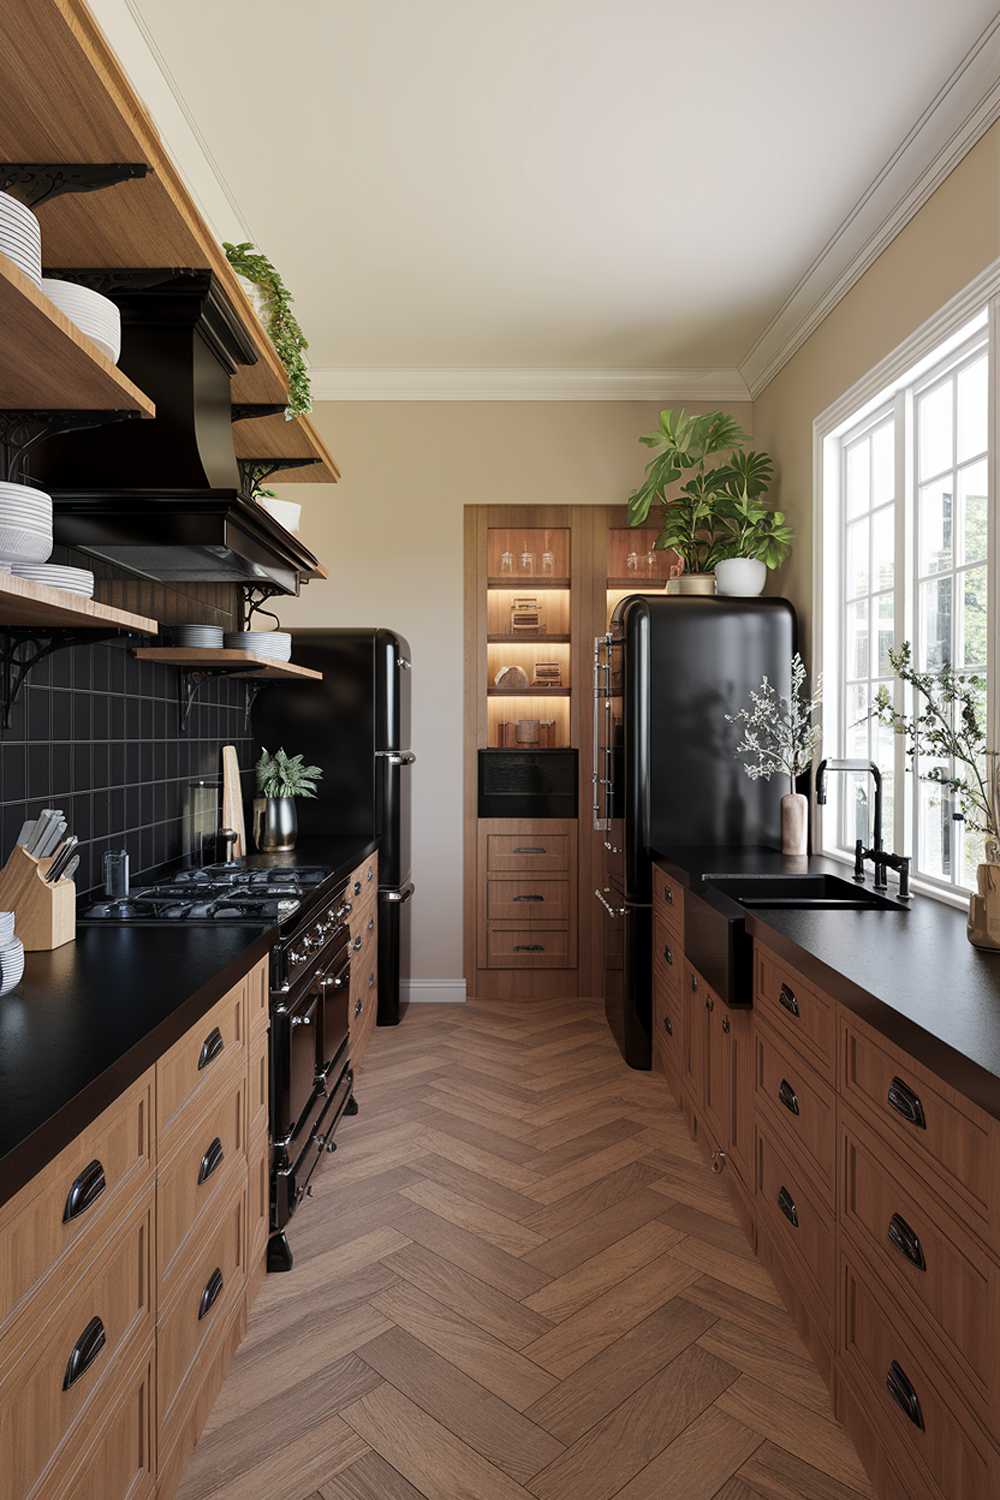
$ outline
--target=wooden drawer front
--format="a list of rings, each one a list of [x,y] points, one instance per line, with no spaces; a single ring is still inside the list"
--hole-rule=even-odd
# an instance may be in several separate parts
[[[664,874],[654,866],[653,871],[653,913],[662,923],[672,931],[677,939],[677,947],[681,946],[680,940],[683,934],[684,896],[682,887],[670,877]]]
[[[836,1243],[834,1219],[808,1185],[803,1175],[780,1149],[770,1128],[758,1119],[756,1131],[757,1164],[756,1185],[758,1219],[767,1229],[773,1242],[786,1258],[788,1272],[793,1282],[798,1280],[800,1296],[815,1308],[815,1320],[830,1338],[833,1331],[833,1313],[836,1291]]]
[[[755,1028],[756,1045],[755,1102],[767,1109],[771,1124],[787,1155],[815,1178],[833,1208],[836,1196],[836,1101],[834,1092],[794,1051],[778,1042],[762,1023]]]
[[[928,1195],[923,1181],[908,1171],[898,1156],[870,1127],[844,1109],[841,1121],[841,1221],[887,1285],[938,1342],[938,1353],[953,1367],[956,1378],[971,1390],[987,1422],[997,1397],[998,1353],[1000,1346],[1000,1270],[957,1219]]]
[[[569,836],[564,833],[526,833],[517,835],[491,834],[487,837],[487,873],[533,873],[541,871],[567,872],[569,868]]]
[[[839,1352],[847,1373],[859,1382],[866,1395],[866,1405],[877,1428],[944,1500],[987,1500],[996,1494],[997,1462],[984,1435],[962,1410],[962,1394],[953,1388],[902,1314],[845,1241],[841,1254],[841,1302]]]
[[[866,1118],[872,1118],[902,1153],[902,1161],[920,1176],[930,1173],[929,1186],[943,1194],[962,1219],[996,1245],[999,1205],[991,1188],[991,1122],[968,1102],[908,1056],[842,1012],[841,1025],[842,1055],[841,1095]]]
[[[203,1351],[197,1379],[191,1383],[190,1399],[178,1410],[169,1429],[159,1433],[157,1445],[157,1500],[174,1500],[181,1486],[186,1468],[208,1417],[214,1406],[244,1332],[244,1319],[236,1312],[231,1312],[228,1324],[223,1326],[220,1337]]]
[[[374,903],[367,903],[363,911],[352,914],[350,925],[350,945],[352,968],[357,964],[366,965],[369,955],[374,955],[377,950],[377,910]]]
[[[197,1377],[200,1351],[216,1327],[224,1323],[241,1294],[245,1277],[246,1229],[246,1181],[241,1179],[239,1190],[224,1207],[214,1231],[196,1250],[178,1283],[174,1299],[160,1317],[157,1332],[157,1393],[161,1429],[168,1426]]]
[[[792,969],[759,945],[756,951],[755,1004],[759,1014],[769,1022],[778,1035],[799,1050],[831,1085],[836,1078],[836,1009],[833,1001],[809,985]]]
[[[352,1064],[357,1067],[363,1058],[376,1023],[378,999],[376,954],[371,954],[367,963],[362,967],[352,968],[351,987],[349,1001],[349,1026]]]
[[[250,972],[246,980],[248,1024],[248,1030],[251,1036],[269,1025],[269,961],[265,957]]]
[[[492,879],[487,881],[487,916],[490,921],[511,921],[523,925],[567,923],[570,915],[569,880],[500,880]]]
[[[251,1034],[249,1045],[247,1107],[247,1139],[260,1128],[266,1128],[268,1115],[269,1087],[268,1061],[269,1057],[269,1031],[263,1030]]]
[[[158,1265],[164,1295],[169,1295],[169,1286],[184,1270],[188,1248],[216,1212],[221,1201],[228,1197],[233,1183],[246,1173],[245,1150],[246,1083],[242,1076],[229,1074],[229,1084],[184,1140],[165,1168],[158,1173],[157,1205]]]
[[[488,966],[505,968],[522,967],[572,967],[575,961],[569,954],[569,929],[545,929],[535,928],[515,929],[490,926],[487,933]]]
[[[52,1495],[60,1500],[144,1500],[155,1493],[155,1456],[156,1450],[154,1381],[155,1351],[150,1341],[138,1362],[133,1362],[122,1381],[109,1396],[107,1415],[96,1440],[67,1476],[61,1473],[53,1482]]]
[[[55,1295],[74,1280],[108,1227],[153,1178],[153,1073],[152,1069],[123,1094],[0,1210],[0,1346],[9,1360],[24,1338],[37,1339],[40,1320],[53,1308]]]
[[[269,1181],[270,1153],[267,1131],[263,1130],[250,1138],[248,1156],[247,1250],[247,1266],[249,1275],[263,1257],[269,1230]]]
[[[156,1063],[158,1150],[161,1159],[214,1089],[220,1086],[231,1065],[243,1069],[246,1065],[246,983],[245,979],[225,996]]]
[[[150,1188],[116,1235],[96,1269],[69,1292],[40,1340],[26,1349],[19,1360],[0,1371],[0,1451],[0,1495],[6,1500],[49,1500],[55,1461],[68,1462],[64,1444],[82,1445],[84,1429],[95,1422],[100,1398],[132,1349],[153,1334],[153,1196]]]
[[[671,1082],[680,1079],[683,1071],[683,1047],[684,1041],[682,1003],[680,990],[675,990],[665,984],[659,976],[655,976],[653,991],[654,1042],[664,1070]]]
[[[348,887],[347,896],[358,909],[368,900],[369,896],[374,897],[378,887],[378,856],[376,852],[360,863],[352,873]]]
[[[654,918],[653,939],[653,964],[654,974],[659,976],[670,986],[679,992],[683,979],[684,958],[682,942],[676,932],[657,914]]]

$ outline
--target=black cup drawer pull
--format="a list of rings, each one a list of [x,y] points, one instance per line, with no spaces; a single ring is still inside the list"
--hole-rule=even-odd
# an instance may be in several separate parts
[[[911,1124],[918,1128],[927,1129],[926,1118],[920,1097],[902,1080],[897,1076],[892,1079],[887,1092],[887,1102],[892,1108]]]
[[[106,1189],[107,1183],[103,1166],[99,1159],[93,1159],[80,1173],[70,1187],[64,1207],[63,1222],[68,1223],[88,1209]]]
[[[103,1323],[99,1316],[94,1316],[88,1323],[77,1340],[70,1354],[65,1370],[62,1388],[64,1392],[69,1390],[93,1363],[105,1346],[106,1335]]]
[[[897,1361],[892,1360],[886,1378],[886,1386],[892,1398],[909,1420],[921,1430],[925,1430],[925,1424],[919,1399],[912,1384]]]
[[[198,1313],[198,1321],[202,1320],[209,1312],[223,1290],[224,1280],[221,1269],[217,1267],[211,1275],[201,1295]]]
[[[672,951],[669,946],[664,946],[663,955],[666,963],[672,966],[674,961]]]
[[[540,894],[520,894],[515,896],[511,899],[516,903],[539,903],[544,902],[544,896]]]
[[[211,1064],[224,1050],[224,1039],[218,1027],[214,1027],[206,1037],[203,1042],[200,1052],[197,1066],[199,1071]]]
[[[513,950],[514,952],[531,953],[543,953],[545,950],[544,945],[539,943],[532,944],[515,944]]]
[[[198,1187],[210,1178],[223,1162],[225,1153],[220,1139],[216,1137],[211,1142],[203,1155],[199,1168],[197,1181]]]
[[[795,1202],[785,1186],[781,1186],[777,1196],[777,1201],[779,1208],[793,1228],[799,1228],[799,1220]]]
[[[927,1264],[920,1238],[904,1218],[899,1213],[892,1213],[887,1231],[889,1241],[920,1271],[926,1271]]]
[[[364,1005],[363,1000],[359,999],[355,1002],[354,1013],[355,1018],[360,1017],[363,1011]]]
[[[673,894],[671,888],[664,886],[663,891],[664,899],[666,904],[671,905],[673,904]]]
[[[668,1035],[672,1036],[673,1032],[672,1019],[667,1015],[664,1019],[664,1027]]]
[[[795,994],[792,990],[786,983],[782,983],[778,996],[779,1004],[787,1011],[796,1018],[800,1017],[800,1008]]]
[[[544,855],[547,851],[544,846],[521,846],[514,849],[514,853],[520,855],[524,854],[531,855]]]
[[[789,1112],[796,1116],[800,1116],[800,1107],[796,1092],[787,1079],[781,1078],[778,1090],[778,1097],[780,1101]]]

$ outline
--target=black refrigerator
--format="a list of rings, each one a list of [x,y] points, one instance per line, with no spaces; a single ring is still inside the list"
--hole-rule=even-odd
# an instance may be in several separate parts
[[[379,839],[379,949],[378,1024],[395,1026],[403,1017],[410,971],[411,873],[411,768],[416,758],[411,750],[411,655],[406,639],[387,629],[294,629],[292,660],[323,672],[323,682],[274,682],[253,706],[254,739],[272,749],[282,745],[323,769],[317,799],[300,799],[297,805],[301,836],[367,835]]]
[[[639,1069],[651,1066],[651,857],[676,848],[777,847],[780,825],[780,798],[787,787],[782,778],[752,782],[733,753],[736,733],[725,717],[743,707],[765,674],[781,693],[788,694],[796,623],[791,605],[783,599],[632,595],[618,603],[607,635],[596,638],[594,660],[594,822],[604,846],[604,880],[594,897],[604,926],[604,1001],[609,1024],[627,1063]]]

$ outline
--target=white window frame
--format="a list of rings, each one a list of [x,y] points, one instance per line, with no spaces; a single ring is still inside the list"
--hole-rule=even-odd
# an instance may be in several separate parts
[[[912,542],[913,508],[906,499],[915,493],[915,454],[907,440],[917,440],[912,416],[915,393],[934,383],[988,338],[989,357],[988,548],[988,714],[991,745],[1000,749],[1000,641],[998,637],[997,565],[998,457],[1000,446],[1000,258],[818,417],[813,423],[813,576],[812,665],[828,686],[822,713],[822,756],[835,757],[842,755],[844,704],[841,700],[846,630],[843,543],[844,530],[842,456],[844,440],[855,440],[894,412],[896,419],[895,564],[896,580],[895,644],[914,640],[914,603],[917,563]],[[912,853],[916,780],[906,768],[905,744],[900,739],[895,745],[895,794],[893,826],[884,829],[886,847]],[[830,804],[813,808],[814,848],[832,858],[853,865],[853,850],[842,847],[840,823],[840,776],[830,777]],[[920,875],[914,878],[913,886],[954,905],[967,905],[967,888]],[[896,706],[911,711],[901,683],[896,683]],[[875,637],[869,637],[869,664],[874,676]]]

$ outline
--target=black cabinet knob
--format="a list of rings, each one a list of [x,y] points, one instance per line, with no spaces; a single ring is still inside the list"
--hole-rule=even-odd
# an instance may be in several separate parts
[[[887,1092],[887,1103],[901,1116],[917,1128],[926,1129],[928,1125],[920,1097],[902,1080],[897,1076],[892,1079]]]
[[[663,955],[665,960],[668,965],[673,965],[673,956],[671,948],[669,946],[665,946],[663,950]]]
[[[664,1018],[664,1027],[668,1035],[672,1036],[673,1032],[672,1022],[671,1018],[668,1016]]]

